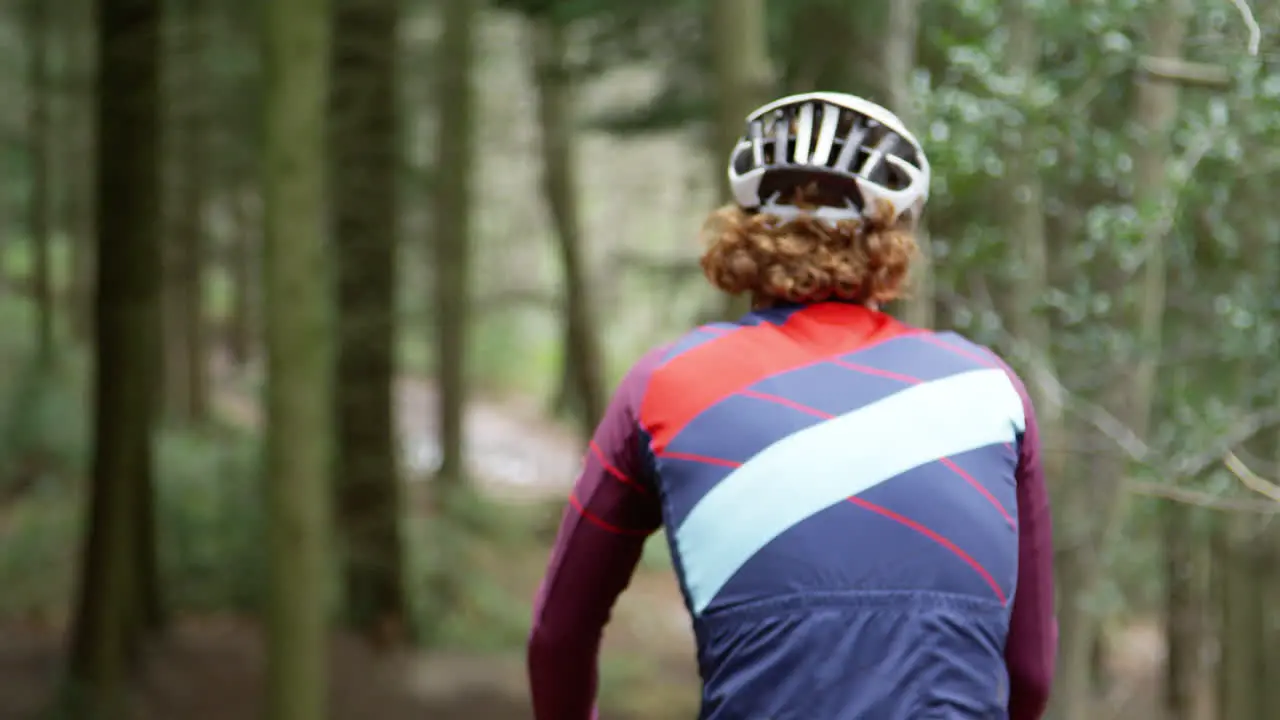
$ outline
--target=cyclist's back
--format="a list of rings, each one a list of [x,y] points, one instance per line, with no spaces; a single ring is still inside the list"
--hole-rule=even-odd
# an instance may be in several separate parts
[[[1004,652],[1018,559],[1016,480],[1019,438],[1025,427],[1024,402],[1010,376],[993,355],[957,336],[920,332],[858,305],[828,303],[753,312],[738,325],[718,324],[697,329],[666,352],[649,376],[638,419],[649,440],[671,549],[697,633],[705,720],[748,718],[1003,718],[1009,692]]]

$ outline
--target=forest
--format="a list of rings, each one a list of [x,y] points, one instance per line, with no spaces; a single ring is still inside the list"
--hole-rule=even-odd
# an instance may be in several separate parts
[[[646,349],[743,306],[716,294],[698,269],[698,227],[726,197],[724,161],[752,108],[786,92],[852,91],[891,108],[918,132],[934,169],[925,251],[910,298],[889,310],[916,326],[953,329],[1000,352],[1026,381],[1039,415],[1053,505],[1060,647],[1050,720],[1266,720],[1280,716],[1280,211],[1266,209],[1280,176],[1280,2],[1272,0],[241,0],[11,0],[0,8],[0,236],[0,718],[7,720],[529,719],[523,656],[534,593],[589,435],[621,376]],[[666,720],[696,716],[699,684],[690,625],[661,532],[653,537],[607,631],[601,669],[602,718]]]

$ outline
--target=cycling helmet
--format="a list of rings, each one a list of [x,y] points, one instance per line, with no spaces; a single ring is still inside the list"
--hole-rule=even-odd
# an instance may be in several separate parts
[[[888,109],[860,97],[841,93],[816,92],[788,96],[760,107],[746,118],[746,132],[729,156],[728,177],[734,198],[742,209],[774,215],[786,222],[806,213],[827,222],[873,217],[892,223],[904,218],[913,224],[919,220],[927,200],[931,174],[929,163],[918,141]],[[793,204],[797,189],[809,187],[817,189],[816,207],[804,208]]]

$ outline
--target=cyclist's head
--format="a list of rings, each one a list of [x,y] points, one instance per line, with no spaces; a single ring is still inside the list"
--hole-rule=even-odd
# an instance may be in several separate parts
[[[899,297],[911,261],[917,250],[913,233],[927,202],[930,168],[922,148],[892,112],[859,97],[832,93],[812,93],[787,97],[759,108],[747,118],[747,132],[730,155],[728,174],[736,203],[714,213],[704,229],[710,244],[702,259],[703,271],[714,285],[730,294],[749,292],[757,308],[784,302],[812,302],[835,299],[879,304]]]

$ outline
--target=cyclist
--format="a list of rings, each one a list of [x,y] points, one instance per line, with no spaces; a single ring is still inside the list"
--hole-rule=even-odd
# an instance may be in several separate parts
[[[593,438],[537,599],[527,655],[534,708],[538,720],[578,720],[594,716],[598,648],[613,602],[629,582],[647,537],[663,525],[697,640],[704,720],[883,720],[1041,718],[1047,701],[1056,652],[1049,511],[1034,412],[1019,378],[990,351],[953,333],[913,329],[878,309],[900,295],[916,247],[913,232],[926,203],[931,170],[921,146],[893,113],[862,98],[832,92],[785,97],[755,110],[728,163],[735,203],[710,217],[702,266],[712,284],[727,293],[750,293],[754,308],[738,321],[707,324],[644,356],[625,377]]]

